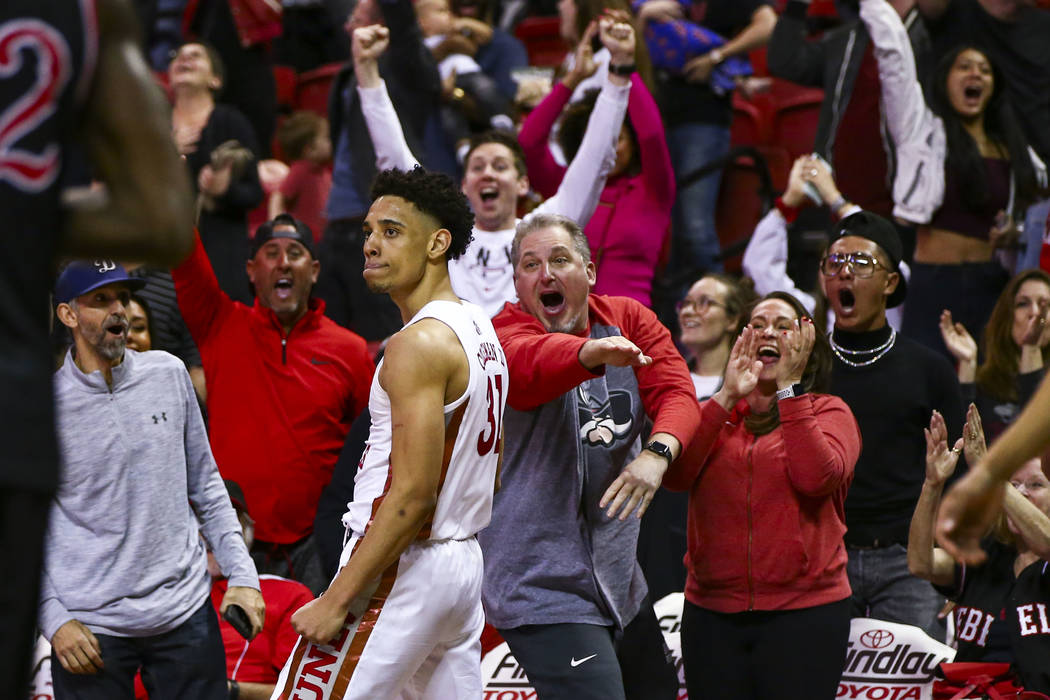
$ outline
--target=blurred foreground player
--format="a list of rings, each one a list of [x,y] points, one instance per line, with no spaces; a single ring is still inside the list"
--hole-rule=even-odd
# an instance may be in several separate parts
[[[395,170],[380,173],[372,190],[374,201],[364,221],[364,277],[371,291],[388,293],[400,310],[406,326],[390,339],[372,384],[369,407],[373,422],[356,480],[354,498],[343,520],[349,535],[335,580],[322,596],[293,614],[292,624],[303,637],[281,675],[273,699],[288,700],[300,697],[362,699],[402,697],[445,699],[481,697],[480,637],[485,617],[481,606],[482,556],[475,534],[489,523],[502,439],[501,427],[508,380],[505,358],[486,312],[454,295],[448,276],[448,261],[461,255],[470,241],[473,219],[465,198],[449,177],[416,169],[406,173]]]
[[[25,693],[34,627],[43,537],[50,498],[58,479],[58,457],[54,431],[47,301],[53,278],[53,262],[60,249],[72,255],[118,257],[171,266],[186,252],[191,241],[189,184],[171,142],[165,104],[138,52],[133,14],[126,0],[101,0],[55,3],[36,0],[6,0],[0,4],[0,204],[6,224],[0,236],[0,252],[8,263],[0,274],[0,288],[6,301],[0,313],[0,395],[9,398],[0,408],[5,453],[0,474],[0,545],[14,563],[0,585],[0,697],[19,697]],[[87,152],[106,195],[63,208],[61,186],[69,181],[70,153],[79,142]]]

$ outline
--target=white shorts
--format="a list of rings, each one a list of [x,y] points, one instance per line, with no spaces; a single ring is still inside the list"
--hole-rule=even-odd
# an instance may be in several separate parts
[[[480,637],[484,624],[481,596],[483,561],[480,546],[476,539],[414,542],[376,582],[354,600],[341,634],[328,645],[319,646],[300,639],[281,672],[271,700],[382,700],[388,698],[450,700],[476,700],[482,696]],[[344,567],[360,538],[355,536],[345,545],[340,564]]]

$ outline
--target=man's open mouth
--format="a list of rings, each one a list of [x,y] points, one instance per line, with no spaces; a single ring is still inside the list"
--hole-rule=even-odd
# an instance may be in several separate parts
[[[483,202],[487,202],[492,201],[498,198],[499,193],[498,188],[491,187],[487,187],[481,189],[479,193],[481,198]]]
[[[850,312],[854,308],[856,301],[855,295],[851,289],[844,288],[839,290],[838,295],[839,307],[846,312]]]
[[[540,293],[540,301],[546,312],[553,314],[559,312],[564,305],[564,297],[561,293],[554,291],[549,292]]]
[[[127,330],[127,325],[122,322],[114,322],[104,327],[107,333],[117,336],[123,336]]]
[[[286,298],[291,295],[293,287],[293,282],[289,279],[279,279],[274,285],[275,294],[280,298]]]

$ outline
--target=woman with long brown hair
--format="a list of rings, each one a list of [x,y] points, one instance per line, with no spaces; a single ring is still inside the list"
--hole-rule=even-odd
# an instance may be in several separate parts
[[[663,480],[668,488],[690,491],[687,578],[681,633],[685,675],[690,697],[732,700],[829,700],[835,696],[848,643],[850,611],[850,589],[846,569],[844,502],[861,446],[860,432],[851,411],[840,398],[824,394],[831,374],[831,350],[827,338],[816,330],[803,305],[788,293],[772,292],[753,308],[748,325],[733,346],[722,387],[701,408],[701,427],[687,451],[674,462]]]
[[[905,308],[901,332],[933,348],[945,351],[935,327],[936,319],[946,307],[967,327],[983,327],[1007,280],[1010,261],[1000,253],[1009,252],[1017,232],[1013,223],[1046,185],[1046,167],[1026,142],[1008,97],[1003,76],[981,48],[960,45],[941,58],[924,99],[907,33],[897,12],[884,0],[861,0],[861,14],[875,47],[887,125],[899,159],[894,187],[894,216],[918,225],[908,304]]]
[[[987,426],[986,431],[991,441],[997,438],[1013,420],[1035,391],[1045,372],[1045,368],[1050,358],[1050,325],[1047,320],[1050,309],[1050,276],[1039,268],[1022,272],[1011,279],[995,304],[982,337],[984,362],[978,367],[978,345],[963,324],[954,321],[950,311],[945,310],[941,315],[940,328],[945,345],[956,359],[958,376],[964,392],[964,399],[975,403]]]

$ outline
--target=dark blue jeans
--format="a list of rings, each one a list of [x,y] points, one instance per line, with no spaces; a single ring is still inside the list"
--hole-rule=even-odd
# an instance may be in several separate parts
[[[936,616],[946,600],[930,583],[912,575],[908,568],[906,546],[895,544],[888,547],[873,549],[863,549],[847,547],[848,559],[847,570],[852,591],[851,602],[853,617],[867,617],[921,627],[929,636],[943,643],[946,629]]]
[[[134,700],[133,679],[141,667],[143,682],[152,700],[226,700],[228,696],[224,650],[215,612],[209,598],[201,607],[184,623],[169,632],[155,636],[131,638],[97,634],[105,669],[98,674],[88,675],[72,674],[64,670],[53,652],[51,665],[55,700]]]

